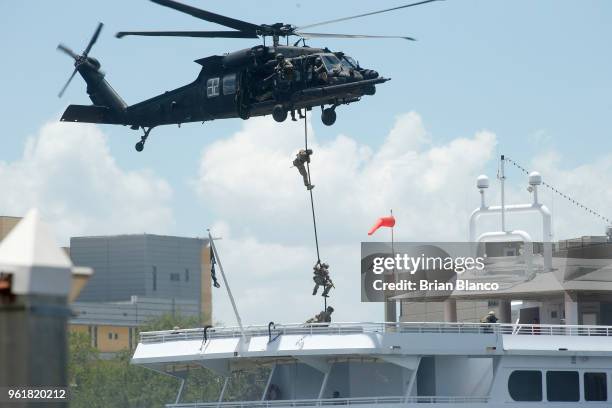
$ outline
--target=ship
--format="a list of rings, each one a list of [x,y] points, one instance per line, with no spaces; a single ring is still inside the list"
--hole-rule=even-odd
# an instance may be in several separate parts
[[[240,319],[237,327],[212,327],[143,332],[132,358],[133,364],[176,377],[181,381],[176,398],[167,408],[239,408],[357,406],[365,408],[452,407],[576,407],[611,406],[612,390],[612,228],[608,228],[606,235],[552,242],[550,210],[538,200],[538,189],[542,187],[542,177],[536,171],[528,174],[528,189],[533,199],[527,204],[505,205],[503,165],[506,160],[502,157],[502,204],[493,206],[486,203],[484,194],[489,186],[489,179],[481,175],[476,182],[482,201],[469,218],[468,239],[476,253],[484,247],[490,267],[486,273],[476,272],[461,277],[476,282],[500,281],[498,291],[456,290],[439,297],[413,293],[395,296],[391,301],[400,303],[400,317],[386,309],[384,321],[243,325]],[[183,389],[190,370],[208,369],[223,379],[218,398],[212,401],[183,401]],[[227,400],[227,389],[234,372],[254,367],[264,369],[266,374],[259,397],[243,401]],[[542,217],[541,242],[536,242],[529,231],[506,230],[505,218],[516,213],[534,212]],[[496,308],[499,322],[457,321],[461,302],[475,302]],[[409,307],[425,303],[437,305],[440,321],[409,321],[420,314],[409,312]],[[477,222],[482,215],[501,215],[502,230],[477,233]]]

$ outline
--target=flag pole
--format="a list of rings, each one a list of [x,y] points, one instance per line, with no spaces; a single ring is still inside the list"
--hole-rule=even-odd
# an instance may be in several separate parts
[[[391,241],[392,257],[395,258],[394,243],[394,224],[391,228]],[[397,305],[400,303],[397,301],[395,301],[394,314],[395,312],[394,321],[394,322],[397,321]],[[394,280],[397,285],[398,279],[396,267],[394,261]],[[393,211],[394,210],[390,209],[390,214],[392,218],[393,216]]]

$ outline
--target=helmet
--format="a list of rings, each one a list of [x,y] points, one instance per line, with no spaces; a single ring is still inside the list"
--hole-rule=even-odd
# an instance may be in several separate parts
[[[489,310],[488,315],[495,315],[495,312],[494,311],[490,311]]]
[[[328,306],[326,310],[326,311],[330,313],[334,312],[334,308],[332,306]]]
[[[279,61],[284,59],[284,57],[282,53],[277,53],[276,56],[276,60]]]

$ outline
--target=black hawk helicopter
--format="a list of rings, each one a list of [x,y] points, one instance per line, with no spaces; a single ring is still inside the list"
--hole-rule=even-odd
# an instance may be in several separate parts
[[[223,55],[214,55],[196,60],[202,67],[198,76],[192,83],[129,106],[104,78],[100,62],[89,54],[104,25],[100,23],[82,54],[78,55],[61,43],[57,48],[74,59],[74,71],[58,95],[62,95],[78,71],[87,84],[87,92],[94,105],[68,105],[60,121],[128,125],[134,130],[142,129],[144,133],[135,147],[137,151],[142,151],[151,130],[156,126],[239,117],[245,120],[251,117],[272,114],[276,121],[283,122],[291,111],[292,120],[296,109],[301,114],[301,109],[311,110],[315,106],[321,106],[321,121],[330,127],[336,120],[336,106],[358,102],[363,95],[375,95],[376,85],[390,80],[381,76],[374,70],[361,67],[353,58],[341,52],[333,52],[326,48],[314,48],[306,45],[306,39],[317,38],[397,38],[414,41],[413,37],[314,33],[301,30],[415,6],[440,0],[426,0],[390,8],[298,27],[282,23],[258,25],[217,14],[171,0],[150,0],[156,3],[207,21],[230,27],[233,31],[126,31],[115,34],[118,39],[128,35],[215,38],[263,38],[263,44]],[[299,38],[293,45],[288,45],[291,35]],[[272,37],[272,46],[266,46],[266,37]],[[286,38],[286,46],[279,43],[281,36]]]

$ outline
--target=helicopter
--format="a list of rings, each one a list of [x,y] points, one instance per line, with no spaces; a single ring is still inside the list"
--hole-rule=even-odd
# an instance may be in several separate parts
[[[87,93],[94,105],[68,105],[60,121],[123,125],[135,130],[142,129],[143,133],[135,148],[141,152],[152,129],[158,126],[219,119],[238,118],[245,120],[255,116],[272,115],[276,122],[284,122],[290,113],[294,121],[296,109],[302,118],[302,109],[309,111],[320,105],[322,123],[330,127],[336,122],[336,107],[357,102],[365,95],[375,95],[377,85],[391,80],[379,75],[377,71],[363,67],[353,58],[342,52],[334,52],[328,49],[306,46],[306,40],[317,38],[373,38],[378,39],[397,38],[412,41],[416,39],[406,36],[359,35],[306,32],[302,30],[401,9],[442,0],[424,0],[386,9],[321,22],[300,27],[282,23],[258,25],[218,14],[172,0],[149,0],[155,3],[212,23],[219,24],[234,30],[218,31],[124,31],[116,33],[117,38],[128,36],[150,36],[263,39],[263,44],[221,55],[213,55],[195,60],[202,68],[194,82],[129,106],[106,80],[99,60],[89,55],[104,25],[100,22],[84,51],[79,55],[63,44],[58,45],[57,49],[74,59],[74,70],[58,96],[62,96],[78,71],[87,84]],[[266,45],[266,37],[272,37],[271,47]],[[298,38],[292,46],[289,42],[290,37]],[[279,43],[281,38],[286,38],[286,44]]]

